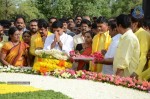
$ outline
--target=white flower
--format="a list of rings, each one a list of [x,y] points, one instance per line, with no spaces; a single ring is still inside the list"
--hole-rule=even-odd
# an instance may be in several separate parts
[[[52,56],[57,59],[62,60],[67,60],[68,58],[68,56],[64,54],[65,53],[61,51],[56,49],[53,49],[49,50],[36,50],[35,53],[36,55],[41,56],[44,54],[46,54],[46,56]]]
[[[51,55],[52,53],[52,51],[50,50],[44,50],[45,54]]]
[[[0,69],[4,67],[2,66],[0,66]]]
[[[7,68],[6,71],[10,71],[11,69],[12,68]]]
[[[35,50],[35,54],[39,56],[41,56],[42,55],[44,51],[42,50]]]

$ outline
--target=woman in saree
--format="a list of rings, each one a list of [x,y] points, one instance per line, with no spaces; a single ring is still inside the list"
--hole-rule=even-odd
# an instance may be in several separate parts
[[[22,35],[22,38],[25,43],[29,46],[28,49],[29,52],[29,49],[31,41],[31,37],[32,35],[30,31],[24,31]],[[30,61],[30,66],[33,66],[35,56],[34,56],[29,53],[28,53]]]
[[[1,50],[0,57],[0,61],[1,59],[2,64],[8,66],[8,65],[19,66],[28,66],[30,64],[28,56],[28,48],[29,46],[25,43],[21,41],[20,40],[20,34],[16,27],[13,27],[9,29],[8,33],[9,37],[9,41],[4,44]]]
[[[77,44],[76,49],[77,54],[86,55],[87,56],[91,55],[92,51],[92,40],[94,36],[94,35],[95,34],[90,31],[89,31],[85,33],[85,43]],[[77,60],[78,64],[77,70],[89,70],[89,61],[79,60]]]

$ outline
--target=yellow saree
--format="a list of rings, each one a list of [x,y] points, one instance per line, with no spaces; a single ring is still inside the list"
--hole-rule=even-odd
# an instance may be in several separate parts
[[[26,51],[29,46],[25,43],[23,42],[21,42],[17,45],[13,46],[11,42],[8,42],[4,44],[1,50],[2,55],[3,54],[6,54],[5,61],[7,61],[10,65],[17,66],[26,66],[27,65],[27,61],[25,57],[26,55]]]
[[[92,46],[92,53],[97,52],[103,50],[107,50],[111,42],[111,36],[109,35],[109,31],[106,32],[101,34],[99,32],[98,34],[94,36]],[[94,64],[91,62],[90,61],[90,66],[89,70],[95,72],[101,72],[102,70],[102,64]]]

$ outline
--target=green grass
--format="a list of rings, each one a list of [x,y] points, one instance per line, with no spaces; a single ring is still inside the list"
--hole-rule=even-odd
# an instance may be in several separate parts
[[[51,90],[46,90],[48,91],[41,91],[31,92],[17,93],[4,94],[0,94],[0,99],[71,99],[71,98],[67,96],[62,94],[63,93],[57,92],[55,92]]]
[[[0,82],[0,84],[6,84],[6,82]]]

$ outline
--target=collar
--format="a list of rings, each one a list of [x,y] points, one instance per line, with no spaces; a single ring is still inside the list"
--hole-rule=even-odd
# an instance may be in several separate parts
[[[122,39],[131,33],[133,33],[131,29],[127,30],[121,37],[121,39]]]
[[[123,35],[120,34],[118,34],[113,37],[112,38],[113,41],[117,40]]]
[[[139,28],[135,33],[136,34],[142,31],[144,31],[144,29],[143,28]]]
[[[60,38],[61,38],[67,34],[63,32],[61,36],[60,34]]]
[[[48,32],[48,36],[52,34],[49,30]]]
[[[109,31],[107,31],[103,33],[99,33],[97,34],[102,35],[104,34],[106,37],[109,33]]]

